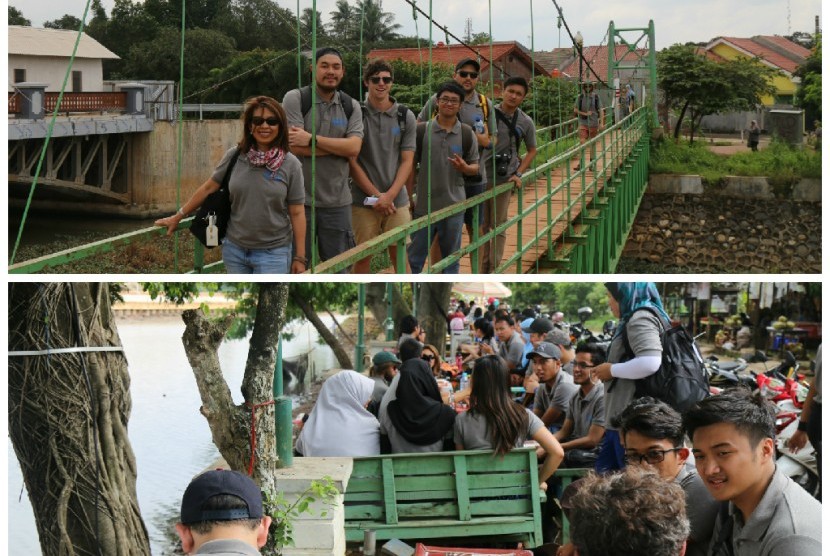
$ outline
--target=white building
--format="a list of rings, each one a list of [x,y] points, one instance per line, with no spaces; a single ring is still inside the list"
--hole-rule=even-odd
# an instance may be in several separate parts
[[[47,83],[46,92],[59,92],[71,57],[77,36],[77,31],[51,29],[8,25],[8,74],[9,92],[13,91],[15,83],[26,82]],[[103,92],[103,77],[102,60],[120,58],[84,33],[81,37],[72,67],[72,72],[67,84],[65,92]]]

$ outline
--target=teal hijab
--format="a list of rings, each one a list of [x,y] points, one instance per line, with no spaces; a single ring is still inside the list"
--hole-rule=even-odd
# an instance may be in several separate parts
[[[644,307],[655,307],[666,322],[670,322],[669,317],[664,309],[655,282],[609,282],[604,285],[619,305],[620,311],[620,320],[615,333],[615,337],[621,334],[626,324],[635,311]]]

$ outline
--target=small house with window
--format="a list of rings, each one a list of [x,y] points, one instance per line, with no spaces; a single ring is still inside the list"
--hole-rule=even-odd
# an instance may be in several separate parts
[[[59,92],[77,39],[77,31],[51,29],[9,25],[8,30],[8,56],[9,92],[14,91],[16,83],[28,82],[45,83],[47,92]],[[72,72],[68,81],[65,92],[103,92],[103,59],[120,59],[117,55],[86,34],[82,34],[72,67]]]

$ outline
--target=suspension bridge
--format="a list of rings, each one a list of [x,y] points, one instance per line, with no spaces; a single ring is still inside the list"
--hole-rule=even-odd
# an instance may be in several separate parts
[[[645,102],[637,111],[618,121],[609,112],[605,128],[598,136],[583,144],[578,143],[576,119],[565,119],[560,105],[560,124],[539,129],[537,141],[539,155],[511,199],[507,221],[494,230],[483,233],[477,220],[481,211],[475,209],[472,237],[464,237],[461,248],[443,259],[427,262],[424,273],[439,273],[455,262],[460,262],[462,273],[478,274],[481,262],[480,254],[499,233],[507,236],[503,259],[494,271],[500,273],[605,273],[614,271],[644,191],[648,175],[649,141],[657,122],[654,29],[652,21],[646,28],[617,29],[612,22],[606,35],[608,46],[607,82],[599,79],[601,83],[612,83],[621,70],[641,71],[650,77]],[[330,273],[348,271],[355,262],[370,256],[385,254],[390,246],[396,246],[398,255],[386,271],[406,273],[405,246],[412,233],[468,209],[496,203],[496,197],[514,187],[507,182],[477,196],[414,220],[407,225],[390,231],[325,262],[311,260],[309,273]],[[90,260],[126,246],[158,241],[166,230],[159,228],[147,228],[21,262],[14,261],[26,217],[25,211],[8,269],[12,273],[54,272],[75,261]],[[179,223],[176,233],[174,266],[168,272],[223,272],[222,262],[206,263],[202,245],[180,232],[189,228],[190,218]],[[192,262],[184,269],[179,267],[178,246],[180,236],[194,242]],[[416,9],[430,20],[429,60],[432,60],[432,25],[465,44],[411,2],[414,16]],[[36,185],[44,155],[52,152],[47,134],[32,184],[29,201]],[[580,77],[584,63],[587,75],[599,76],[579,47]],[[34,152],[23,158],[29,170],[34,167]],[[20,149],[10,149],[10,159],[21,160]],[[316,47],[316,31],[311,38],[312,52]],[[298,25],[298,60],[302,46]],[[491,78],[489,85],[492,98],[494,84]],[[54,109],[53,122],[59,111],[57,104]],[[485,60],[479,48],[475,53]],[[632,52],[637,60],[630,63]]]

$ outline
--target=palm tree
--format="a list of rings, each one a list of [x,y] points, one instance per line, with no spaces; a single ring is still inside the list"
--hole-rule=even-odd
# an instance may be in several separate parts
[[[359,13],[349,4],[348,0],[337,0],[336,5],[336,10],[330,12],[331,21],[328,26],[330,35],[333,37],[342,41],[346,41],[350,39],[354,36],[353,32],[359,17]]]
[[[315,15],[313,12],[312,8],[305,8],[300,18],[301,28],[303,35],[310,38],[312,34],[312,23],[314,20]],[[316,14],[316,30],[318,39],[326,36],[321,12],[317,11]]]
[[[362,13],[363,42],[373,43],[395,39],[400,36],[395,32],[402,26],[394,22],[394,15],[390,12],[384,12],[382,6],[382,0],[357,0],[357,13],[359,18]],[[359,39],[360,28],[359,24],[356,33]]]

